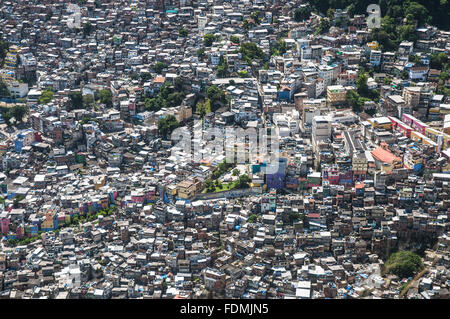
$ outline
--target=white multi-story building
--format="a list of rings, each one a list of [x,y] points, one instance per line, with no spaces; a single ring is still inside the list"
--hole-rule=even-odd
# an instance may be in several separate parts
[[[205,28],[207,24],[208,20],[207,17],[203,16],[198,16],[197,18],[198,28],[200,35],[203,35],[205,32]]]
[[[323,93],[325,90],[325,81],[321,78],[320,77],[316,79],[316,98],[320,97]]]
[[[328,116],[314,116],[313,120],[312,121],[312,136],[314,141],[316,142],[328,139],[331,135],[331,118]]]
[[[409,71],[409,78],[412,80],[416,80],[425,81],[428,73],[429,68],[425,66],[426,67],[411,67]]]
[[[28,84],[26,83],[20,83],[16,81],[13,82],[11,82],[9,86],[8,84],[8,89],[10,92],[13,98],[22,98],[28,95]]]
[[[318,68],[318,76],[324,80],[324,86],[327,87],[327,86],[332,84],[333,76],[333,67],[326,65],[320,65]]]

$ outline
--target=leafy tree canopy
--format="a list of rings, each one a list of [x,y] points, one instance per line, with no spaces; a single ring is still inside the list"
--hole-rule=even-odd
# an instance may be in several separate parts
[[[46,90],[44,90],[38,100],[39,100],[39,104],[45,104],[49,103],[53,100],[54,94],[52,90],[48,89]]]
[[[385,266],[387,272],[395,274],[401,278],[405,278],[412,277],[424,268],[424,265],[420,256],[410,251],[399,251],[392,254],[386,262]]]
[[[310,6],[305,6],[295,9],[294,14],[294,20],[298,22],[303,21],[309,19],[309,18],[311,15],[312,10]]]
[[[165,138],[167,138],[179,125],[178,121],[176,120],[175,116],[171,115],[168,115],[158,121],[158,130],[160,134],[161,135]]]
[[[216,36],[213,34],[205,34],[203,38],[204,38],[204,45],[208,47],[212,46],[213,42],[217,40]]]

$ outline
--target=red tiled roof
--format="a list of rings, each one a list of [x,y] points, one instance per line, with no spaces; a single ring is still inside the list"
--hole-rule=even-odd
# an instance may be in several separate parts
[[[401,161],[401,159],[390,152],[386,150],[381,147],[379,147],[370,153],[377,159],[383,162],[390,163],[391,163],[394,161]]]
[[[355,184],[355,188],[358,189],[364,188],[365,184],[366,183],[363,182]]]
[[[164,83],[165,81],[165,77],[159,76],[157,76],[153,81],[153,83]]]

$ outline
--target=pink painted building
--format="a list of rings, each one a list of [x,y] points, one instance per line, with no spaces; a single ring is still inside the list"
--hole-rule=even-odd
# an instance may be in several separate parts
[[[0,226],[2,234],[7,234],[9,232],[9,228],[10,220],[8,217],[2,217],[0,221]]]

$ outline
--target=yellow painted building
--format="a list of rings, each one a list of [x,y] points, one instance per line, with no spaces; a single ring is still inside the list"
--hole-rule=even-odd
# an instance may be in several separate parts
[[[196,184],[192,181],[181,181],[177,186],[177,192],[179,197],[183,199],[188,199],[192,197],[196,194]]]
[[[415,141],[423,144],[432,146],[436,148],[437,149],[438,144],[436,143],[431,139],[427,137],[419,132],[413,131],[412,133],[411,131],[411,136],[410,138]]]
[[[327,100],[331,105],[336,104],[345,103],[346,101],[346,92],[345,88],[341,85],[334,85],[330,86],[327,86]]]
[[[371,50],[378,50],[379,48],[379,43],[376,41],[371,41],[373,42],[368,42],[367,45]]]
[[[94,176],[94,189],[97,190],[105,185],[106,180],[106,176],[104,175]]]
[[[390,130],[392,125],[392,124],[388,117],[379,117],[377,118],[372,118],[367,120],[371,125],[374,128]]]

